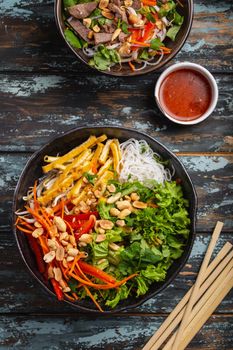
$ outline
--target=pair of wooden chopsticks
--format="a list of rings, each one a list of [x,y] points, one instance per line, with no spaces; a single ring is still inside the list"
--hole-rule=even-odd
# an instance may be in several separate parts
[[[184,297],[167,318],[165,321],[144,347],[143,350],[158,350],[165,341],[167,341],[162,350],[183,350],[201,328],[214,311],[231,289],[233,286],[233,246],[228,241],[224,246],[213,261],[210,264],[210,259],[224,223],[217,222],[209,245],[194,286],[188,291]],[[177,326],[179,327],[172,335]]]

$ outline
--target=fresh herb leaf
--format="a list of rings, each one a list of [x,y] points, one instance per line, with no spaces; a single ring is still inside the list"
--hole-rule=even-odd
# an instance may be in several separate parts
[[[77,4],[77,1],[75,0],[63,0],[64,9],[65,8],[67,8],[73,6]]]
[[[159,50],[160,48],[163,44],[159,38],[154,38],[156,39],[152,39],[150,43],[152,49],[155,50]]]
[[[170,38],[173,41],[175,41],[177,33],[178,33],[181,27],[180,25],[174,25],[174,26],[170,28],[167,32],[166,36]]]
[[[147,13],[146,16],[146,17],[148,20],[149,21],[153,23],[156,23],[156,19],[154,17],[151,13]]]
[[[83,47],[82,46],[81,42],[75,34],[69,29],[65,29],[64,34],[67,41],[67,42],[75,48],[79,49]]]
[[[97,175],[94,175],[93,173],[93,175],[87,172],[86,171],[83,175],[88,181],[90,183],[93,185],[94,185],[95,180],[97,177]]]
[[[138,57],[139,59],[148,60],[149,56],[148,49],[144,49],[139,55]]]

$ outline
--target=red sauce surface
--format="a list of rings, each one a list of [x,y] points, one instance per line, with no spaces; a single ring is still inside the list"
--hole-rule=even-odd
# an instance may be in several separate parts
[[[190,69],[181,69],[175,71],[171,73],[166,77],[162,83],[160,88],[159,95],[160,102],[164,110],[172,117],[179,120],[186,121],[195,119],[203,115],[207,110],[210,104],[212,95],[211,91],[211,87],[207,79],[202,74],[197,71]]]

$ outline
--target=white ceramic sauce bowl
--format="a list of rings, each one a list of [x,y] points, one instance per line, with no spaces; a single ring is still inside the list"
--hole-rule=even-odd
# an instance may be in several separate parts
[[[156,84],[154,93],[157,105],[163,114],[169,119],[174,122],[178,124],[187,125],[192,125],[197,124],[203,121],[208,117],[209,117],[214,110],[216,106],[218,99],[218,89],[217,84],[212,74],[205,68],[201,65],[189,62],[184,62],[182,63],[178,63],[171,66],[164,71],[160,76]],[[182,69],[189,69],[197,71],[205,77],[209,83],[211,88],[211,100],[208,109],[199,117],[195,119],[186,121],[180,120],[175,118],[169,114],[167,112],[161,103],[159,94],[161,85],[165,78],[171,73],[175,71]]]

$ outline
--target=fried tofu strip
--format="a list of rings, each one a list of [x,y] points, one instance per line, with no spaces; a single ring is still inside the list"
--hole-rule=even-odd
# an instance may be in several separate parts
[[[58,167],[60,165],[62,165],[77,156],[85,150],[89,148],[95,144],[97,139],[95,136],[90,136],[87,141],[86,141],[77,147],[73,149],[69,152],[62,156],[58,159],[50,163],[42,168],[44,172],[45,173],[46,173],[51,170]]]
[[[107,140],[107,142],[105,144],[101,154],[99,158],[99,162],[100,164],[104,164],[106,161],[108,157],[110,149],[110,144],[114,141],[112,140]]]
[[[113,156],[113,163],[114,171],[117,171],[119,162],[120,160],[120,156],[118,148],[115,142],[112,142],[110,146],[111,151]]]

